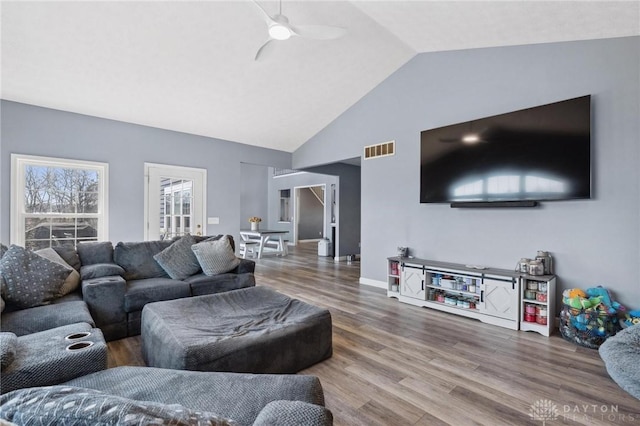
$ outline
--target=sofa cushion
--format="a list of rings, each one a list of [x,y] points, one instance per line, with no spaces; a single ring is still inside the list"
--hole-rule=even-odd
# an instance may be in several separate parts
[[[0,394],[28,387],[54,385],[107,368],[107,347],[100,329],[92,328],[88,323],[76,323],[54,328],[18,337],[16,359],[3,373],[0,383]],[[87,334],[83,337],[78,337],[78,333]],[[75,349],[68,349],[72,344]]]
[[[81,267],[80,274],[82,280],[86,280],[95,278],[99,278],[118,275],[119,276],[124,276],[125,272],[122,267],[114,263],[96,263],[98,264],[84,265]]]
[[[82,265],[86,265],[104,263],[113,263],[113,245],[109,240],[104,242],[82,242],[77,244],[76,249]]]
[[[123,268],[125,272],[124,277],[127,280],[135,280],[151,278],[167,277],[167,274],[153,257],[172,244],[171,240],[131,242],[118,242],[114,251],[114,261]]]
[[[241,274],[231,273],[227,273],[210,276],[201,273],[184,279],[184,281],[190,285],[191,289],[191,295],[196,296],[219,293],[248,287],[255,286],[255,278],[254,274],[248,273]]]
[[[77,271],[80,272],[81,262],[78,254],[74,246],[70,245],[65,245],[61,246],[56,246],[52,247],[55,252],[68,264],[72,267]]]
[[[77,289],[80,281],[80,275],[78,271],[77,271],[67,263],[65,261],[56,251],[51,248],[44,248],[46,249],[37,250],[35,253],[39,255],[68,269],[69,273],[62,286],[60,289],[60,296],[68,294]]]
[[[8,332],[0,332],[0,369],[3,370],[10,365],[13,361],[15,357],[16,353],[17,341],[17,337],[14,333]]]
[[[197,273],[201,270],[198,260],[191,249],[192,245],[196,244],[196,239],[190,235],[185,235],[157,254],[153,256],[156,261],[171,278],[179,280],[186,278]]]
[[[148,303],[159,301],[170,300],[187,297],[191,296],[189,284],[185,282],[168,278],[147,278],[149,279],[131,280],[127,282],[127,290],[124,299],[124,308],[126,312],[131,312],[140,311]]]
[[[10,312],[3,312],[0,327],[2,332],[11,332],[21,336],[75,323],[87,323],[95,327],[93,319],[86,304],[81,300],[77,300],[62,303],[58,303]],[[73,293],[55,301],[73,298]]]
[[[19,308],[27,308],[47,304],[60,295],[60,289],[69,274],[69,269],[42,257],[29,250],[12,244],[0,261],[0,273],[5,281],[4,290],[4,297],[7,302],[11,302]]]
[[[196,244],[191,247],[196,256],[201,267],[205,274],[211,276],[227,272],[236,268],[240,264],[240,259],[236,257],[227,236],[226,235],[219,239],[212,241],[207,240],[200,243]]]
[[[197,411],[175,404],[165,404],[148,401],[138,401],[105,393],[91,389],[66,386],[51,386],[15,390],[2,396],[1,401],[0,418],[18,424],[71,424],[75,425],[118,424],[188,424],[227,425],[231,424],[228,419],[206,411]]]

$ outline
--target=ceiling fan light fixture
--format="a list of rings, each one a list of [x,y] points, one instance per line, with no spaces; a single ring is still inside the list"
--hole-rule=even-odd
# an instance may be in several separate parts
[[[286,40],[290,38],[292,34],[289,28],[279,23],[275,23],[270,26],[268,31],[271,38],[278,40]]]

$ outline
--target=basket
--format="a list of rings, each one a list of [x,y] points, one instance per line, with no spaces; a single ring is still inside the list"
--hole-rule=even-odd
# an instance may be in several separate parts
[[[565,339],[569,341],[588,348],[597,349],[607,338],[616,334],[620,329],[620,325],[618,319],[617,314],[609,314],[605,311],[591,308],[583,309],[579,309],[573,308],[567,304],[563,304],[563,308],[560,314],[560,332]]]

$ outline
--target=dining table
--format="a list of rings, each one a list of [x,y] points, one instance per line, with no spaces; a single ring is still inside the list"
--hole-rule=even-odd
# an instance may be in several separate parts
[[[289,231],[262,229],[257,230],[245,229],[240,229],[240,235],[243,241],[248,242],[258,242],[258,249],[257,258],[262,258],[265,251],[277,255],[285,256],[287,252],[285,245],[284,237]],[[276,247],[272,250],[265,250],[267,247],[267,243],[271,241],[277,242]]]

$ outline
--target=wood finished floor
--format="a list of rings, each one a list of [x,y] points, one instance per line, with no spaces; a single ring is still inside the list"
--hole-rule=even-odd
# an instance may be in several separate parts
[[[327,407],[333,412],[335,425],[541,425],[546,413],[547,425],[583,425],[640,424],[640,402],[622,390],[610,379],[596,350],[579,347],[563,340],[558,333],[548,338],[531,332],[513,331],[448,314],[411,306],[386,297],[384,290],[358,284],[360,273],[358,261],[350,265],[317,256],[317,244],[304,244],[292,248],[286,258],[273,257],[257,260],[256,277],[258,285],[266,285],[290,296],[331,310],[333,325],[333,357],[299,373],[319,376],[324,389]],[[132,337],[109,343],[109,366],[144,365],[140,352],[140,337]],[[555,405],[557,416],[543,409],[537,419],[532,418],[534,403]]]

